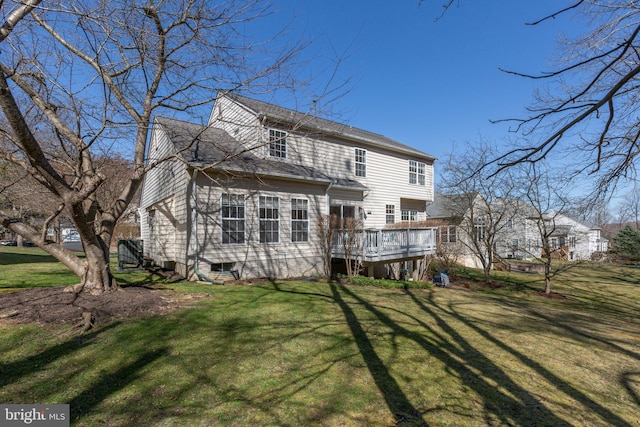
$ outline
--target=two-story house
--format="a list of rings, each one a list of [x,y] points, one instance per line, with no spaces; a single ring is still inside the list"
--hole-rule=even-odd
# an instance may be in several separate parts
[[[608,251],[608,240],[602,237],[600,227],[591,224],[585,221],[581,221],[569,215],[554,212],[548,215],[549,220],[555,228],[555,232],[551,234],[551,247],[562,251],[564,258],[570,261],[590,259],[594,253],[603,253]]]
[[[496,255],[506,259],[535,259],[545,255],[542,240],[546,239],[553,258],[569,261],[574,261],[590,259],[594,253],[600,253],[608,251],[608,241],[600,236],[600,228],[578,220],[568,215],[559,212],[537,213],[533,207],[523,204],[515,215],[502,229],[496,240]]]
[[[321,218],[331,215],[341,218],[358,218],[367,237],[361,260],[366,265],[415,258],[434,251],[434,230],[384,230],[385,224],[424,219],[426,206],[433,198],[433,156],[384,136],[235,94],[225,93],[218,96],[206,126],[158,117],[154,122],[149,149],[149,165],[155,165],[146,176],[143,186],[140,213],[145,256],[158,264],[175,266],[177,272],[188,278],[223,279],[232,274],[241,278],[310,276],[323,273],[323,249],[317,231]]]

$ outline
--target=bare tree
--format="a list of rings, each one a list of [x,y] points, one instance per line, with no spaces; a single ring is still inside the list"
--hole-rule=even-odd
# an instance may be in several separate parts
[[[495,252],[495,241],[502,229],[515,214],[512,204],[505,202],[511,199],[515,189],[515,183],[507,170],[500,173],[481,167],[488,164],[495,151],[495,147],[488,143],[482,142],[475,145],[470,145],[459,151],[465,154],[453,154],[444,160],[442,186],[447,193],[458,196],[450,199],[452,204],[450,208],[459,218],[458,230],[459,235],[458,244],[468,249],[477,260],[483,270],[486,283],[490,283],[490,273],[493,267]],[[505,201],[501,203],[495,203],[499,200]]]
[[[522,173],[519,180],[521,192],[520,197],[527,203],[526,208],[521,211],[527,214],[527,218],[535,229],[537,238],[535,242],[526,247],[529,254],[535,259],[542,263],[544,267],[545,292],[548,296],[551,292],[552,278],[576,264],[558,262],[566,259],[568,248],[571,243],[566,240],[576,237],[567,226],[560,221],[561,214],[569,205],[571,200],[567,197],[569,181],[565,176],[554,174],[540,163],[523,166],[520,170]]]
[[[565,15],[571,15],[584,24],[585,30],[580,37],[572,40],[566,37],[561,39],[557,68],[538,74],[531,74],[524,70],[502,70],[507,73],[538,81],[543,84],[534,104],[529,107],[530,114],[524,117],[502,118],[495,121],[514,123],[513,132],[523,137],[515,146],[512,141],[507,151],[492,160],[504,169],[522,163],[535,163],[547,158],[553,152],[556,158],[569,154],[571,161],[567,166],[567,172],[592,178],[595,185],[592,197],[598,197],[615,189],[621,180],[636,179],[640,147],[639,85],[640,65],[638,54],[640,47],[640,10],[635,2],[626,0],[574,0],[559,6],[545,16],[533,17],[525,24],[543,28],[548,22]],[[447,0],[438,2],[443,8],[443,14],[462,2]]]
[[[80,289],[94,293],[118,289],[109,265],[109,248],[117,221],[126,213],[148,169],[146,146],[153,116],[159,112],[187,114],[210,102],[218,89],[229,90],[250,85],[266,92],[291,81],[286,65],[294,59],[302,46],[296,42],[269,44],[267,39],[253,43],[245,38],[242,30],[247,23],[266,15],[270,10],[259,0],[211,2],[205,0],[167,1],[96,0],[48,3],[33,0],[21,2],[2,2],[0,8],[4,20],[0,25],[2,56],[0,63],[0,108],[3,114],[0,130],[1,158],[19,166],[42,186],[56,200],[56,213],[66,215],[78,230],[87,258],[80,258],[57,243],[47,242],[40,231],[9,212],[0,210],[0,224],[32,241],[59,260],[82,279]],[[118,152],[131,163],[126,177],[118,187],[105,192],[106,178],[97,159]]]
[[[621,216],[627,220],[623,222],[631,222],[634,226],[636,230],[640,230],[640,192],[636,186],[625,195],[624,200],[619,207]]]
[[[338,232],[345,258],[345,264],[348,278],[351,279],[359,275],[362,269],[362,263],[365,241],[364,231],[362,227],[362,222],[355,218],[344,218],[342,222],[342,227]]]
[[[525,162],[537,162],[547,157],[550,152],[559,152],[563,149],[571,150],[573,162],[579,158],[578,167],[573,171],[576,175],[584,173],[597,177],[597,194],[615,187],[619,179],[635,176],[636,159],[640,129],[637,112],[637,77],[640,72],[637,56],[640,28],[640,12],[634,2],[622,1],[577,0],[568,7],[535,21],[531,25],[541,25],[562,13],[574,12],[592,29],[580,39],[564,42],[566,65],[541,75],[533,75],[511,72],[525,77],[544,80],[548,82],[547,95],[539,95],[537,104],[530,109],[531,115],[523,119],[514,119],[523,135],[537,136],[535,140],[527,137],[527,141],[536,141],[511,151],[503,158],[505,166]],[[574,145],[572,141],[577,138],[580,142]]]
[[[322,215],[318,217],[316,235],[317,235],[321,251],[323,255],[324,268],[324,273],[326,277],[331,277],[332,258],[334,241],[336,229],[337,217],[328,215]]]

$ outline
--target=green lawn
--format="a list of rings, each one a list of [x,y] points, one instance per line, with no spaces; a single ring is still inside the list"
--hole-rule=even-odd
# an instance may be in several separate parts
[[[572,269],[557,280],[554,290],[570,298],[564,301],[539,298],[532,289],[542,287],[538,276],[502,274],[512,284],[486,292],[445,289],[389,289],[318,282],[281,282],[244,286],[218,286],[181,283],[152,285],[180,294],[195,294],[193,306],[161,317],[113,322],[81,335],[64,326],[0,325],[0,403],[70,403],[73,425],[152,426],[269,426],[449,425],[454,426],[512,425],[523,426],[640,426],[640,270],[606,265]],[[119,280],[126,280],[128,273],[119,273]],[[0,260],[0,272],[8,266]]]
[[[12,290],[51,286],[67,286],[79,283],[80,279],[54,258],[39,248],[27,247],[0,247],[0,293]],[[125,272],[113,272],[121,284],[151,283],[164,280],[162,277],[142,271],[133,270]],[[117,265],[117,260],[115,254],[110,261],[113,270]],[[80,252],[78,256],[84,256]]]

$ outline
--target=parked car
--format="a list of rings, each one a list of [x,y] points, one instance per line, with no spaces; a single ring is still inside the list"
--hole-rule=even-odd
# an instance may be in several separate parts
[[[0,241],[0,246],[17,246],[17,241],[15,240],[4,240]]]

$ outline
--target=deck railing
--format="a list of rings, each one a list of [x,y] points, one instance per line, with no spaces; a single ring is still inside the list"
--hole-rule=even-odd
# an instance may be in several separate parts
[[[351,247],[352,257],[360,259],[365,262],[378,262],[417,257],[435,253],[436,245],[436,228],[403,229],[399,228],[390,228],[386,229],[368,229],[350,233],[343,230],[335,231],[332,255],[337,258],[345,258],[345,248]],[[345,239],[354,238],[358,240],[351,245],[345,244]]]

